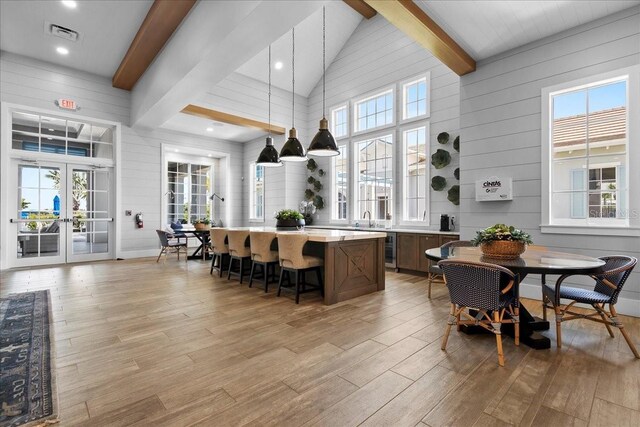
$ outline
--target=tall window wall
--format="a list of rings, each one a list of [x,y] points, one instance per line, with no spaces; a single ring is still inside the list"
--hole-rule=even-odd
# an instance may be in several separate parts
[[[185,221],[191,223],[198,219],[206,218],[211,220],[211,203],[209,199],[211,192],[212,185],[211,181],[212,173],[212,166],[208,165],[194,164],[184,162],[170,161],[167,164],[167,222]]]
[[[265,201],[264,197],[265,193],[264,178],[264,167],[256,165],[253,161],[250,165],[250,212],[249,219],[253,221],[264,221],[264,215]]]

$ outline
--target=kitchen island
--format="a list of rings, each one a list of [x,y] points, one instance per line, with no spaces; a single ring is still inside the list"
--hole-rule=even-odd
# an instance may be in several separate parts
[[[308,229],[297,231],[285,231],[271,227],[228,228],[232,230],[271,231],[279,234],[286,233],[305,234],[309,236],[309,242],[305,248],[305,253],[324,257],[324,304],[329,305],[367,294],[385,289],[385,258],[384,249],[386,233],[342,230]]]

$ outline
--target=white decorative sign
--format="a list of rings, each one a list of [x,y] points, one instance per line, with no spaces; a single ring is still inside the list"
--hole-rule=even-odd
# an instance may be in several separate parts
[[[511,200],[513,199],[512,192],[512,178],[508,178],[492,176],[485,179],[479,180],[476,181],[476,201],[498,201]]]

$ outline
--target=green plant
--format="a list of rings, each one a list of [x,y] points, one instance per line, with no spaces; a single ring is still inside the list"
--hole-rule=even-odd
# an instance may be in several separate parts
[[[445,132],[440,132],[437,137],[437,141],[441,144],[447,144],[449,141],[450,136],[449,133]]]
[[[319,169],[318,172],[319,176],[322,177],[326,175],[326,173],[323,169]]]
[[[57,220],[58,216],[53,214],[47,213],[32,213],[27,216],[27,219],[34,220],[26,223],[26,226],[29,230],[34,231],[43,226],[43,222],[47,220]]]
[[[478,246],[483,243],[487,243],[495,241],[512,241],[521,242],[527,244],[532,244],[531,236],[525,232],[512,226],[508,226],[504,224],[495,224],[494,226],[483,229],[484,230],[477,231],[476,236],[472,241],[473,246]]]
[[[454,171],[454,177],[458,180],[460,180],[460,169],[458,168],[457,167]]]
[[[284,209],[277,212],[276,213],[275,218],[278,220],[299,220],[304,218],[303,214],[295,210],[289,209]]]
[[[437,169],[441,169],[447,166],[451,161],[451,154],[447,151],[442,149],[438,149],[432,156],[432,165]]]
[[[322,196],[318,195],[317,194],[314,198],[314,204],[317,208],[318,209],[323,209],[325,206],[324,200]]]
[[[318,168],[317,162],[313,159],[309,159],[307,162],[307,169],[313,172],[314,171]]]
[[[194,221],[194,225],[197,224],[211,225],[210,224],[211,222],[209,218],[205,217],[197,219]]]
[[[307,183],[313,185],[316,181],[316,180],[313,176],[309,176],[307,179]]]
[[[459,205],[459,185],[454,185],[448,190],[448,194],[447,199],[455,205]]]
[[[31,204],[32,203],[23,198],[21,198],[21,210],[27,209]]]
[[[310,189],[306,189],[305,192],[305,199],[309,201],[313,199],[315,195],[315,193]]]
[[[436,191],[441,191],[446,187],[447,183],[446,179],[444,177],[440,176],[434,176],[431,180],[431,187]]]
[[[454,140],[453,143],[453,148],[458,152],[459,152],[460,138],[458,135]]]

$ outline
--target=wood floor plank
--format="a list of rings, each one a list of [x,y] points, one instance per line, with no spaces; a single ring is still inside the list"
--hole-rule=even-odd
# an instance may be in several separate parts
[[[606,401],[596,398],[593,403],[589,425],[591,427],[605,427],[609,426],[624,427],[637,427],[640,421],[640,411],[637,411],[616,405]]]
[[[541,406],[531,424],[533,426],[558,427],[587,427],[587,422],[578,418],[573,417],[569,415],[547,407]]]

